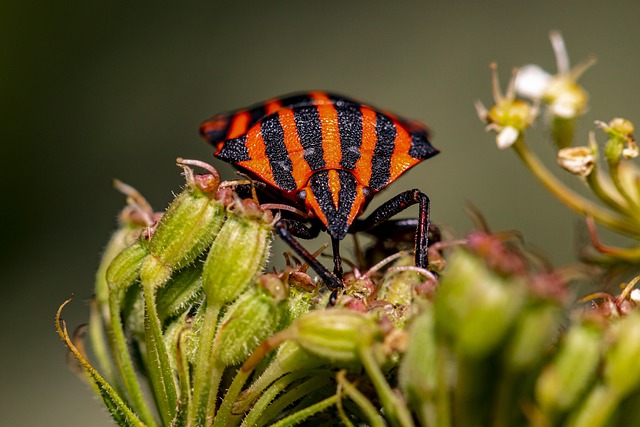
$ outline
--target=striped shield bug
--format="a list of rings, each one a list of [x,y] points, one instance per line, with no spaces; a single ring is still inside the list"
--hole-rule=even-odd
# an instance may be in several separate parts
[[[217,115],[202,123],[200,130],[203,137],[215,147],[215,157],[230,163],[253,178],[266,184],[267,190],[305,214],[304,218],[281,218],[275,226],[277,233],[312,267],[332,291],[342,288],[342,271],[339,242],[350,232],[371,230],[413,204],[419,204],[419,216],[415,224],[415,262],[418,267],[428,268],[427,250],[429,222],[429,198],[418,189],[405,191],[377,208],[366,219],[359,219],[372,197],[410,168],[439,152],[429,143],[427,127],[421,123],[400,118],[393,114],[336,94],[316,91],[275,98],[248,108]],[[332,242],[334,266],[333,274],[328,270],[299,243],[295,238],[312,239],[322,230],[327,230]]]

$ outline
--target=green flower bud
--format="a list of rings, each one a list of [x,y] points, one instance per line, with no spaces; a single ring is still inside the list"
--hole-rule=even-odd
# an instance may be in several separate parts
[[[108,306],[109,288],[106,276],[106,272],[114,258],[136,241],[144,225],[139,223],[133,223],[125,222],[119,229],[114,232],[109,241],[102,256],[96,275],[96,286],[95,288],[97,305],[102,308]]]
[[[600,355],[602,343],[602,335],[600,329],[592,324],[580,323],[571,327],[562,341],[559,349],[552,363],[544,369],[537,381],[536,388],[536,397],[542,409],[549,414],[564,412],[573,407],[585,393],[590,383],[594,380],[600,361]]]
[[[526,369],[539,362],[544,355],[548,350],[549,345],[557,333],[557,324],[561,311],[558,306],[547,303],[541,303],[541,304],[525,308],[520,314],[516,322],[514,331],[506,348],[505,358],[507,364],[511,369],[520,371]]]
[[[269,293],[259,287],[252,287],[239,297],[227,310],[221,321],[221,325],[217,332],[215,340],[216,356],[223,365],[235,365],[244,361],[261,342],[274,333],[279,323],[281,311],[277,303]]]
[[[300,289],[295,287],[289,287],[289,296],[285,302],[285,307],[281,321],[281,325],[280,328],[283,329],[287,327],[310,310],[315,294]]]
[[[437,368],[437,346],[435,334],[435,321],[433,308],[430,304],[426,304],[426,309],[412,320],[409,326],[409,345],[400,366],[399,379],[401,387],[410,401],[426,403],[432,399],[436,389],[438,373]]]
[[[620,396],[626,395],[633,390],[637,390],[640,383],[640,339],[640,312],[633,311],[613,325],[612,330],[615,342],[605,355],[605,371],[604,376],[608,385],[617,391]]]
[[[203,287],[209,304],[223,305],[233,301],[254,281],[258,273],[263,269],[267,259],[272,238],[272,225],[268,216],[257,216],[264,213],[257,208],[245,208],[236,206],[238,210],[230,212],[227,219],[218,234],[209,251],[203,270]]]
[[[126,290],[139,279],[141,266],[149,253],[146,240],[140,239],[121,252],[113,260],[110,264],[106,272],[106,278],[109,288],[110,298],[114,298],[120,302]]]
[[[525,289],[524,283],[515,276],[510,279],[498,274],[486,266],[485,260],[465,250],[457,250],[451,257],[447,268],[441,279],[435,301],[436,325],[453,338],[457,351],[472,357],[481,357],[492,351],[505,337],[507,332],[512,326],[523,301]]]
[[[201,301],[203,294],[201,277],[202,269],[202,264],[195,263],[176,272],[169,280],[165,286],[159,289],[156,298],[156,302],[158,310],[158,316],[163,323],[169,319],[176,317],[191,309],[193,305]]]
[[[395,306],[400,305],[409,305],[413,300],[414,288],[421,284],[424,278],[414,271],[392,271],[385,274],[384,279],[377,296],[375,299],[387,301]],[[413,266],[415,261],[409,256],[403,256],[394,263],[393,267]]]
[[[605,156],[609,163],[618,164],[622,158],[628,159],[637,157],[639,152],[638,147],[632,134],[634,130],[633,124],[628,120],[620,118],[614,118],[608,124],[601,121],[596,121],[596,124],[606,133],[609,138],[605,146]]]
[[[358,359],[358,352],[361,346],[369,343],[379,336],[380,332],[375,322],[368,315],[355,311],[335,308],[311,311],[297,320],[292,326],[296,331],[296,342],[303,348],[312,353],[325,358],[338,361],[353,361]]]
[[[160,221],[149,243],[150,256],[145,260],[141,273],[141,277],[144,283],[156,288],[163,284],[169,277],[173,271],[191,263],[209,247],[220,229],[225,217],[225,210],[224,205],[210,194],[193,187],[189,187],[174,199]]]

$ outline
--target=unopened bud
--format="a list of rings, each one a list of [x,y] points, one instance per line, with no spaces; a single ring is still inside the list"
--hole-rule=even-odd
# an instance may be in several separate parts
[[[437,345],[435,335],[435,322],[432,304],[426,304],[425,310],[413,319],[409,327],[409,345],[400,366],[399,375],[400,384],[409,399],[416,402],[428,402],[432,397],[436,389],[438,375],[437,370],[438,366],[436,360]]]
[[[636,311],[632,311],[614,324],[611,331],[615,340],[613,345],[606,354],[605,359],[605,378],[608,384],[617,391],[619,396],[625,395],[637,388],[640,383],[640,345],[640,313]]]
[[[350,310],[334,308],[336,309],[315,310],[308,313],[297,320],[293,326],[297,331],[296,342],[307,351],[327,359],[339,361],[353,361],[358,359],[358,352],[362,345],[366,345],[375,339],[380,332],[374,321],[366,314]]]
[[[633,135],[634,127],[630,121],[622,118],[614,118],[608,124],[601,121],[594,122],[606,133],[609,138],[605,146],[605,156],[610,163],[616,163],[620,161],[620,158],[630,159],[638,156],[639,150]]]
[[[113,260],[110,264],[106,272],[106,279],[109,286],[109,291],[112,298],[117,296],[117,300],[121,299],[125,291],[138,280],[141,266],[149,253],[146,241],[140,239],[121,252]]]
[[[163,216],[149,243],[150,255],[145,261],[141,273],[143,283],[150,285],[155,288],[161,285],[168,279],[172,272],[194,261],[198,256],[202,254],[215,238],[225,218],[225,209],[222,203],[216,199],[211,198],[210,194],[189,187],[178,196],[171,204]]]
[[[236,299],[255,279],[258,273],[263,269],[269,254],[269,249],[272,238],[272,225],[262,219],[250,214],[246,214],[241,210],[229,212],[228,217],[221,228],[209,251],[203,272],[203,287],[209,303],[223,305]]]
[[[164,323],[166,320],[177,317],[190,310],[193,305],[200,301],[203,295],[201,278],[202,266],[200,263],[195,263],[176,272],[169,280],[166,285],[159,289],[156,296],[156,303],[160,320]]]
[[[488,268],[484,260],[464,249],[458,249],[451,257],[447,268],[441,278],[435,300],[435,310],[438,327],[443,329],[454,339],[456,348],[460,353],[473,357],[481,357],[492,351],[504,338],[512,326],[523,300],[525,287],[523,281],[516,276],[505,278]]]
[[[280,320],[280,310],[277,303],[269,293],[259,287],[253,287],[242,294],[227,310],[222,320],[216,339],[217,350],[216,355],[224,365],[235,365],[243,362],[260,343],[275,332]]]
[[[600,355],[602,343],[602,334],[598,327],[592,324],[580,323],[571,327],[562,341],[559,349],[552,363],[546,367],[538,379],[536,386],[536,396],[539,403],[545,412],[552,413],[564,412],[574,406],[583,395],[596,374],[600,361]]]
[[[545,301],[531,307],[528,307],[521,311],[506,349],[505,358],[508,365],[511,369],[518,371],[526,369],[539,362],[544,355],[548,350],[549,345],[557,333],[556,328],[557,322],[561,312],[558,306]]]

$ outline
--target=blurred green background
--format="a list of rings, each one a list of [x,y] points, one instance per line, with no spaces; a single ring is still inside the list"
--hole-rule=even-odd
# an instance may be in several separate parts
[[[500,152],[475,115],[473,103],[478,98],[490,105],[488,62],[498,60],[504,87],[512,66],[532,62],[556,71],[547,31],[562,30],[573,64],[593,52],[600,62],[581,79],[591,96],[591,106],[577,136],[584,141],[593,121],[621,115],[639,123],[639,1],[611,1],[283,1],[244,2],[193,1],[167,6],[157,2],[2,2],[0,8],[2,161],[0,185],[2,194],[0,263],[2,343],[0,347],[0,426],[109,426],[110,420],[92,394],[65,366],[65,349],[55,333],[53,317],[58,305],[73,293],[77,297],[64,313],[72,328],[86,320],[94,272],[124,199],[110,187],[115,176],[138,188],[158,210],[165,206],[183,182],[173,161],[179,156],[210,161],[212,150],[197,136],[199,122],[214,113],[240,107],[280,94],[306,89],[327,89],[356,97],[403,115],[428,122],[434,132],[433,142],[443,154],[417,167],[387,190],[380,200],[415,185],[431,195],[433,220],[460,236],[472,227],[462,208],[467,200],[481,209],[495,230],[516,229],[559,264],[571,262],[575,255],[577,218],[539,187],[511,152]],[[553,166],[553,151],[540,124],[530,139],[538,153]],[[233,177],[232,169],[215,162],[225,177]],[[578,189],[581,184],[567,175],[567,182]],[[279,260],[283,247],[276,246],[274,258]]]

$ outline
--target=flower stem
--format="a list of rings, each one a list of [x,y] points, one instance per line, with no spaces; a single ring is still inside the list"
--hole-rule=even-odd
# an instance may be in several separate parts
[[[164,425],[169,425],[174,418],[177,410],[178,395],[174,379],[173,370],[163,338],[161,321],[158,316],[155,294],[155,289],[143,283],[145,310],[144,314],[145,334],[145,341],[148,354],[148,364],[149,374],[158,406],[159,412]]]
[[[359,352],[360,359],[366,372],[371,380],[376,391],[379,397],[386,414],[392,425],[399,425],[403,427],[413,427],[414,423],[406,404],[395,394],[387,382],[374,357],[371,345],[364,342]]]
[[[570,208],[581,215],[587,216],[591,216],[599,222],[611,229],[627,235],[636,235],[640,234],[640,224],[614,214],[602,208],[590,201],[572,191],[561,182],[542,164],[537,156],[529,150],[523,139],[519,138],[514,144],[513,147],[517,154],[529,169],[550,192]]]
[[[302,421],[310,416],[323,410],[335,404],[338,399],[337,395],[333,395],[315,404],[309,406],[271,425],[271,427],[278,427],[293,426],[297,425]]]
[[[623,197],[632,213],[632,217],[638,217],[640,214],[640,208],[637,203],[629,194],[624,187],[620,179],[620,161],[616,162],[609,162],[609,171],[611,179],[619,194]]]
[[[262,393],[257,401],[253,405],[241,425],[245,427],[256,425],[269,405],[275,398],[280,393],[286,389],[292,383],[301,379],[325,371],[303,371],[299,372],[292,372],[280,378],[274,382]]]
[[[211,354],[213,347],[214,336],[218,320],[220,309],[219,305],[205,303],[203,323],[199,332],[199,339],[193,378],[193,401],[192,412],[189,416],[190,425],[204,426],[206,424],[207,412],[207,408],[211,386],[211,377],[213,366]]]
[[[594,167],[593,171],[586,177],[586,181],[588,185],[591,190],[600,200],[611,208],[619,212],[620,214],[625,215],[629,213],[627,208],[621,205],[620,201],[616,200],[607,193],[602,186],[601,181],[601,177],[597,167]]]
[[[370,426],[375,427],[384,427],[385,423],[378,411],[368,398],[362,393],[351,383],[346,379],[344,371],[340,371],[337,376],[338,383],[342,386],[346,395],[354,402],[367,418]]]

